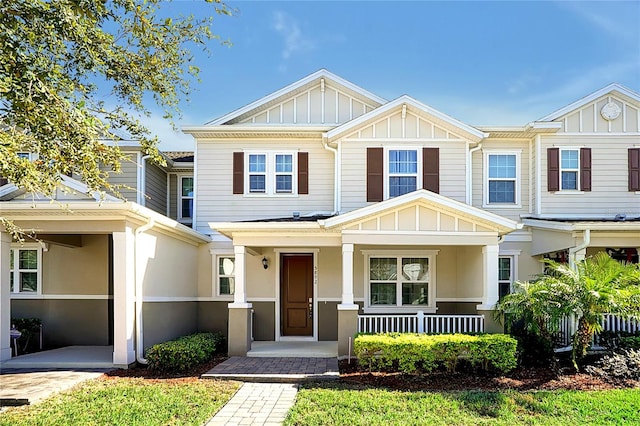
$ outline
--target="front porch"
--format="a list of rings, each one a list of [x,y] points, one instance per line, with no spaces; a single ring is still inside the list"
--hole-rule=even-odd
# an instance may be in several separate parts
[[[8,359],[0,363],[0,370],[29,369],[111,369],[116,367],[113,362],[113,346],[70,346],[61,348],[22,355]]]

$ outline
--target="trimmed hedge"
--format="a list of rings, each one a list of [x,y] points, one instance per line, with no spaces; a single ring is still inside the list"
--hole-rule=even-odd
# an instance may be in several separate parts
[[[638,351],[640,351],[640,336],[627,336],[629,337],[624,337],[620,338],[620,344],[619,346],[624,349],[628,349]]]
[[[219,333],[197,333],[195,334],[181,337],[175,340],[169,341],[152,346],[146,353],[146,358],[148,362],[148,368],[152,370],[164,372],[182,372],[190,369],[211,359],[214,354],[221,351],[224,341],[224,337]]]
[[[457,334],[449,334],[433,335],[402,333],[389,333],[385,334],[358,334],[354,341],[354,352],[362,365],[366,365],[371,369],[394,369],[404,373],[413,373],[420,371],[427,373],[440,368],[444,368],[450,372],[455,371],[459,360],[463,359],[469,362],[472,366],[486,371],[495,370],[502,373],[506,373],[516,367],[517,363],[516,351],[518,342],[513,338],[503,334],[481,334],[477,335]]]

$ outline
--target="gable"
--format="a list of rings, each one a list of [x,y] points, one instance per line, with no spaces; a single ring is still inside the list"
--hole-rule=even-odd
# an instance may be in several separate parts
[[[375,109],[387,101],[325,70],[320,70],[288,86],[215,120],[210,121],[206,125],[263,124],[336,125],[349,121]]]
[[[96,193],[89,193],[89,189],[84,183],[63,175],[60,183],[56,189],[55,193],[52,198],[56,201],[62,202],[77,201],[100,201],[100,195]],[[16,201],[44,201],[49,202],[49,198],[41,194],[37,194],[27,193],[10,184],[0,192],[0,200],[5,201],[15,200]],[[105,194],[104,201],[115,201],[120,202],[123,201],[111,195]]]
[[[469,140],[475,142],[482,140],[487,135],[475,128],[444,114],[405,95],[328,132],[329,141],[334,141],[338,139],[382,139],[433,140]]]
[[[617,84],[612,84],[584,98],[541,119],[543,121],[553,121],[561,124],[560,133],[614,134],[633,133],[640,133],[640,95]]]

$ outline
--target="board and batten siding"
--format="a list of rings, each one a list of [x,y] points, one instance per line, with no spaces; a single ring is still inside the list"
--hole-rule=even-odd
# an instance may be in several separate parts
[[[350,95],[337,87],[333,87],[327,83],[323,94],[320,83],[315,86],[301,93],[293,95],[273,105],[267,106],[241,122],[243,124],[342,124],[374,109],[374,105]]]
[[[562,127],[559,133],[633,133],[640,132],[640,116],[638,106],[631,104],[616,96],[609,95],[600,98],[577,110],[569,113],[555,121],[562,123]],[[610,102],[618,107],[620,111],[620,115],[616,118],[610,121],[605,119],[601,114],[602,108]]]
[[[302,216],[316,212],[333,212],[334,192],[334,158],[332,153],[324,149],[320,139],[283,140],[251,140],[243,139],[238,141],[208,140],[198,140],[198,160],[196,192],[198,198],[195,229],[205,233],[210,233],[209,222],[226,221],[242,221],[274,218],[291,217],[294,211],[299,212]],[[308,194],[297,195],[270,196],[233,194],[233,152],[256,151],[282,151],[307,152],[309,165]]]
[[[148,162],[148,159],[145,170],[146,177],[145,175],[145,206],[161,214],[166,214],[167,206],[167,176],[166,172],[156,165]]]
[[[595,135],[575,136],[559,134],[541,138],[541,200],[542,214],[615,216],[619,213],[637,216],[640,212],[640,194],[628,190],[628,149],[640,145],[640,136],[619,136]],[[591,148],[591,191],[566,191],[548,192],[547,187],[547,148]]]
[[[530,195],[529,191],[531,166],[528,140],[504,140],[488,139],[483,142],[482,149],[475,151],[472,155],[472,205],[513,220],[520,221],[520,215],[529,213],[529,205]],[[520,157],[518,186],[516,190],[519,195],[520,201],[520,207],[502,206],[492,206],[486,203],[488,188],[488,183],[486,173],[486,155],[490,153],[500,154],[503,153],[518,153]]]
[[[405,145],[408,149],[439,148],[439,194],[465,203],[466,193],[466,163],[467,141],[451,132],[412,113],[407,113],[403,121],[401,113],[397,111],[363,127],[341,140],[341,212],[348,212],[368,205],[367,198],[367,147],[378,147],[401,148]]]

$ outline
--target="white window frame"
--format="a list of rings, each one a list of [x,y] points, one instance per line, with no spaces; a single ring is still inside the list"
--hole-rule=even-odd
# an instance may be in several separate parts
[[[416,190],[423,188],[423,175],[422,152],[423,146],[408,145],[410,146],[390,146],[384,148],[384,163],[383,167],[384,177],[384,193],[383,195],[385,200],[390,198],[390,179],[393,175],[389,173],[390,151],[416,151],[417,166],[417,170],[415,174],[416,180]],[[410,177],[415,175],[414,174],[403,174],[398,176]]]
[[[194,175],[190,174],[177,174],[177,217],[179,222],[187,222],[191,223],[193,220],[193,216],[195,212],[195,199],[194,195],[190,197],[182,195],[182,180],[186,178],[192,178],[194,186],[193,189],[193,195],[195,192],[195,179]],[[182,201],[185,199],[192,199],[192,217],[182,217]]]
[[[11,250],[13,254],[13,258],[14,262],[13,269],[10,269],[10,273],[13,277],[13,285],[9,292],[13,296],[25,297],[38,296],[42,295],[42,245],[35,243],[27,243],[25,244],[12,246]],[[35,271],[37,275],[36,283],[37,287],[36,292],[21,291],[19,283],[20,272],[32,272],[35,270],[29,269],[19,269],[19,252],[25,250],[35,250],[37,253],[37,268]]]
[[[436,265],[436,257],[440,250],[406,250],[402,251],[392,250],[363,250],[364,260],[364,313],[387,313],[391,312],[406,313],[414,313],[421,311],[428,313],[434,313],[437,311],[436,304],[436,280],[437,276]],[[401,265],[401,259],[409,257],[420,258],[427,258],[429,266],[428,295],[428,303],[424,305],[402,305],[402,279],[396,277],[396,305],[371,305],[370,300],[371,292],[369,268],[371,258],[394,258],[394,256]]]
[[[580,172],[581,154],[581,147],[561,147],[559,150],[559,191],[570,192],[581,192]],[[577,168],[563,168],[562,163],[562,153],[569,151],[577,151]],[[576,172],[576,189],[565,189],[563,186],[563,172]]]
[[[513,285],[518,279],[518,267],[519,255],[521,254],[521,250],[500,250],[498,258],[510,258],[510,279],[508,280],[509,284],[510,288],[510,294],[514,289]],[[507,280],[500,280],[499,273],[499,263],[498,266],[498,284],[497,282],[498,290],[499,295],[499,287],[500,283],[506,283]]]
[[[220,251],[214,250],[210,250],[210,254],[212,255],[213,270],[212,278],[213,276],[212,289],[213,300],[229,301],[233,301],[234,297],[233,293],[231,294],[221,294],[220,289],[220,278],[232,276],[228,275],[220,274],[219,267],[220,259],[225,258],[230,258],[234,259],[234,265],[235,263],[235,254],[232,252]],[[235,279],[235,274],[233,274],[233,275]]]
[[[483,150],[483,164],[484,162],[483,172],[484,176],[483,181],[483,207],[490,208],[521,208],[521,150]],[[489,201],[489,182],[494,180],[501,181],[511,181],[515,179],[511,178],[489,178],[489,157],[493,155],[515,155],[516,164],[516,168],[515,185],[514,189],[515,193],[515,199],[514,203],[497,203]]]
[[[298,151],[267,151],[263,150],[259,151],[244,150],[244,197],[298,197]],[[250,173],[249,168],[249,159],[251,155],[265,155],[266,166],[265,175],[265,192],[250,192],[250,175],[263,174],[263,173]],[[292,192],[276,192],[276,175],[291,175],[292,179]],[[276,172],[276,155],[290,155],[292,158],[292,172]]]

